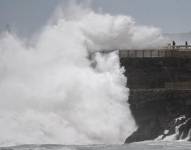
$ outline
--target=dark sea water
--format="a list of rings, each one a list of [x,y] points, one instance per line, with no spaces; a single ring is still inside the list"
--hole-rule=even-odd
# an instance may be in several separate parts
[[[118,145],[79,145],[81,146],[73,145],[67,145],[69,146],[63,145],[54,145],[50,144],[40,145],[23,145],[8,147],[1,147],[0,150],[191,150],[191,142],[181,141],[175,141],[171,142],[167,141],[146,141],[144,142],[140,142],[128,144]]]

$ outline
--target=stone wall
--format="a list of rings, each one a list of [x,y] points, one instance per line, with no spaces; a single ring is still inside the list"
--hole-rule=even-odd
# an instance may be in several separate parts
[[[177,117],[184,115],[188,118],[191,117],[191,89],[190,85],[191,77],[191,59],[187,58],[121,58],[121,65],[125,67],[126,72],[125,73],[128,79],[127,86],[130,90],[129,102],[132,113],[139,128],[131,136],[127,138],[126,143],[130,142],[154,139],[163,134],[164,130],[169,130],[168,134],[174,134],[176,125],[174,121]],[[187,128],[191,128],[188,125]],[[188,134],[188,130],[186,134],[184,135]]]

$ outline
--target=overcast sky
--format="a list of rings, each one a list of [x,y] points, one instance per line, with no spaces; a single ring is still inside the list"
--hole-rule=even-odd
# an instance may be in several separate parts
[[[114,15],[119,14],[129,15],[136,19],[137,24],[149,25],[153,25],[157,27],[161,28],[164,33],[191,32],[191,0],[92,0],[92,7],[96,10],[100,9],[104,12],[106,12]],[[65,4],[68,0],[0,0],[0,29],[5,28],[6,24],[10,24],[10,26],[14,27],[17,32],[25,35],[30,34],[34,32],[44,25],[56,7],[61,2]],[[80,0],[76,0],[77,2]]]

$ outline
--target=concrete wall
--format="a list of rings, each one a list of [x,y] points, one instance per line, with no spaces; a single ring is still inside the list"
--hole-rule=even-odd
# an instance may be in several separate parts
[[[125,67],[126,72],[125,73],[128,79],[127,86],[131,89],[139,89],[160,88],[164,88],[167,83],[183,83],[190,82],[191,80],[191,59],[187,58],[121,58],[121,65]]]
[[[124,66],[126,71],[125,74],[128,80],[127,85],[130,89],[130,93],[129,100],[131,110],[134,117],[139,127],[137,131],[127,138],[126,143],[130,142],[154,139],[160,135],[162,135],[164,130],[168,129],[170,130],[169,134],[173,134],[175,131],[175,126],[173,122],[175,118],[181,115],[186,115],[187,117],[191,117],[191,87],[189,83],[191,82],[191,59],[187,58],[173,58],[175,57],[164,58],[121,58],[121,65]]]

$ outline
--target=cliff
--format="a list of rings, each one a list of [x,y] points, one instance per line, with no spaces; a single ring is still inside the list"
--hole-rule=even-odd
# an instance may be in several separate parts
[[[138,141],[148,140],[152,140],[158,138],[162,139],[170,135],[174,134],[174,139],[185,139],[190,140],[190,132],[189,132],[191,125],[190,116],[191,118],[191,59],[184,57],[145,57],[147,58],[141,57],[140,58],[134,57],[129,58],[120,58],[121,66],[124,66],[126,71],[125,74],[127,77],[127,86],[130,90],[130,94],[129,98],[130,108],[137,124],[139,129],[126,139],[126,143]]]

